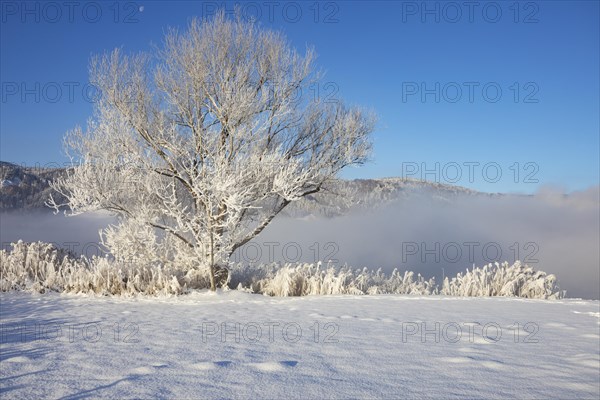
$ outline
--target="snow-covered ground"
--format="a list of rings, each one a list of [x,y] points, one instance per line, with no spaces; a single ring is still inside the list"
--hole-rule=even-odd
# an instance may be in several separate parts
[[[235,291],[214,293],[202,292],[171,298],[144,298],[130,299],[51,294],[1,293],[0,392],[2,399],[49,398],[379,398],[525,398],[597,399],[600,393],[600,303],[596,301],[568,300],[529,300],[510,298],[469,298],[386,296],[311,296],[299,298],[274,298]]]

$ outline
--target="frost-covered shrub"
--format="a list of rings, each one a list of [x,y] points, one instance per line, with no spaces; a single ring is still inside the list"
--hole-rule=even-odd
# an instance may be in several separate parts
[[[238,264],[231,267],[231,279],[230,286],[272,296],[294,296],[336,294],[400,294],[423,295],[441,294],[455,296],[503,296],[548,299],[561,298],[561,293],[554,275],[548,275],[542,271],[537,271],[517,261],[512,266],[507,263],[499,264],[490,264],[456,276],[450,280],[445,278],[441,290],[436,284],[434,279],[426,280],[419,274],[408,271],[401,273],[396,269],[388,277],[380,269],[376,271],[364,269],[351,270],[348,266],[337,268],[330,265],[323,267],[321,263],[313,264],[286,264],[282,266],[271,264],[251,267]]]
[[[71,254],[50,244],[40,242],[26,243],[20,241],[13,244],[13,251],[0,250],[0,291],[19,290],[28,290],[37,292],[54,291],[73,293],[90,293],[110,295],[131,295],[138,294],[159,295],[182,294],[189,288],[209,288],[207,272],[190,270],[185,273],[172,268],[155,265],[148,266],[97,257],[89,259],[84,257],[76,258]]]
[[[460,273],[450,280],[446,278],[443,283],[441,294],[456,296],[502,296],[532,298],[553,299],[560,298],[561,294],[555,275],[549,275],[542,271],[538,271],[517,261],[512,266],[506,262],[502,264],[489,264],[481,268],[475,268],[471,271],[467,270],[464,274]]]
[[[231,271],[232,278],[231,287],[241,287],[250,289],[255,292],[275,296],[327,295],[336,294],[422,294],[426,295],[438,293],[434,280],[427,281],[419,275],[415,280],[413,272],[405,272],[403,276],[395,269],[389,278],[380,269],[376,271],[370,271],[365,268],[353,271],[347,266],[337,268],[330,265],[323,267],[322,263],[310,264],[305,263],[296,265],[288,264],[281,266],[273,264],[250,267],[239,264],[232,266]]]
[[[62,290],[65,275],[72,271],[84,268],[84,260],[76,260],[71,254],[64,250],[58,249],[51,244],[39,242],[27,243],[21,241],[12,244],[13,248],[11,252],[0,250],[0,290],[5,291],[12,290],[31,289],[41,292],[47,290]]]
[[[236,264],[227,268],[220,268],[217,274],[223,286],[273,296],[393,294],[427,295],[438,294],[454,296],[507,296],[544,299],[559,299],[561,295],[555,276],[532,268],[517,261],[513,264],[491,264],[462,273],[453,278],[444,280],[441,289],[437,286],[434,279],[426,280],[419,274],[408,271],[401,273],[396,269],[388,276],[380,270],[374,271],[365,268],[353,270],[349,266],[335,267],[330,264],[271,264],[256,266]],[[27,243],[20,241],[14,244],[11,252],[0,250],[0,291],[25,290],[38,292],[53,291],[72,293],[88,293],[106,295],[174,295],[186,293],[190,289],[203,289],[211,287],[207,271],[194,269],[172,262],[165,263],[157,262],[147,265],[115,259],[96,257],[89,259],[83,257],[77,258],[71,253],[43,242]]]

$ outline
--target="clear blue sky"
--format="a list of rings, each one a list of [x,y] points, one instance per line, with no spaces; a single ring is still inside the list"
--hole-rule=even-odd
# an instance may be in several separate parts
[[[472,7],[462,2],[373,2],[347,1],[313,2],[257,1],[243,4],[242,14],[258,16],[263,25],[283,31],[299,50],[310,44],[317,49],[319,66],[327,72],[320,89],[321,97],[337,98],[374,109],[380,118],[375,134],[373,162],[361,168],[352,168],[342,175],[348,178],[407,176],[456,184],[490,192],[533,192],[543,185],[555,185],[570,191],[583,189],[599,183],[599,47],[599,1],[475,2]],[[122,46],[125,51],[152,51],[152,44],[160,44],[166,26],[184,27],[192,16],[208,16],[220,2],[167,1],[97,2],[27,2],[2,1],[1,16],[1,69],[2,95],[0,159],[26,165],[65,163],[61,140],[65,132],[76,125],[85,125],[93,107],[84,92],[90,55]],[[424,168],[433,171],[421,176]]]

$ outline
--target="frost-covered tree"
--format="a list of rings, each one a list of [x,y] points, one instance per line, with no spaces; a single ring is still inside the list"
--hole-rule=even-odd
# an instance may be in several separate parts
[[[125,55],[119,50],[91,59],[90,80],[101,93],[86,131],[76,128],[65,136],[66,146],[76,165],[65,178],[54,183],[53,187],[69,200],[62,205],[52,199],[49,204],[57,209],[66,206],[69,214],[105,210],[115,213],[121,222],[104,232],[105,241],[115,256],[140,262],[162,263],[172,259],[188,268],[208,267],[212,290],[216,289],[214,271],[227,261],[232,252],[255,237],[291,202],[318,191],[344,167],[365,162],[370,150],[370,135],[374,126],[374,118],[364,110],[307,98],[310,86],[319,81],[321,75],[314,69],[314,52],[308,48],[304,55],[293,49],[283,35],[238,18],[228,19],[221,13],[211,20],[193,21],[184,33],[172,29],[154,55]]]

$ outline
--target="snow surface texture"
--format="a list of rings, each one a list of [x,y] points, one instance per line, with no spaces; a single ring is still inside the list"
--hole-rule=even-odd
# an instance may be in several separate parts
[[[290,296],[346,294],[443,294],[457,296],[502,296],[547,299],[554,299],[562,297],[555,277],[516,262],[513,266],[508,263],[489,265],[459,274],[450,280],[446,277],[440,290],[433,279],[427,281],[421,276],[408,271],[402,274],[395,269],[389,277],[380,271],[354,270],[348,267],[337,268],[315,264],[275,264],[254,266],[232,265],[228,274],[222,270],[223,283],[238,289],[275,296]],[[43,293],[48,290],[72,293],[88,293],[118,295],[129,295],[142,294],[153,295],[186,293],[191,289],[205,288],[209,287],[207,272],[202,270],[181,271],[171,266],[154,265],[150,266],[112,261],[106,258],[75,258],[67,252],[47,243],[37,242],[28,244],[21,241],[13,245],[13,251],[0,250],[0,291],[25,290]]]
[[[169,298],[124,298],[50,294],[0,293],[0,394],[3,399],[45,398],[260,398],[271,399],[296,398],[309,399],[334,398],[450,398],[597,399],[600,393],[599,301],[559,300],[551,301],[508,298],[450,298],[438,296],[403,296],[397,295],[347,296],[269,297],[235,291],[211,293],[206,291]]]

